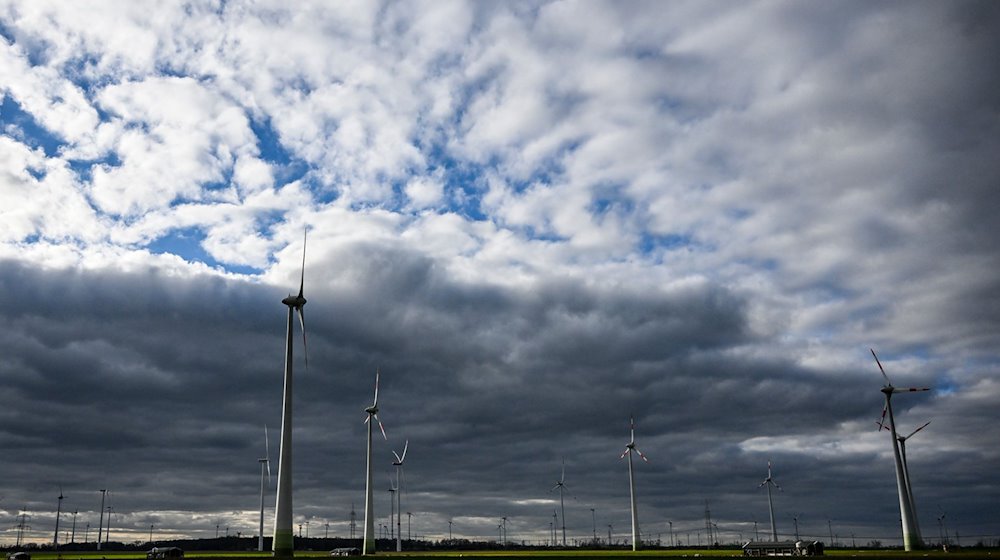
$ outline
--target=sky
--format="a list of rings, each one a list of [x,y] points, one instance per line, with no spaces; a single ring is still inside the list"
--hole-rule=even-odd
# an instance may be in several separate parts
[[[415,536],[480,538],[496,538],[504,516],[510,541],[547,541],[564,464],[567,539],[630,538],[627,463],[621,459],[634,415],[636,445],[650,460],[635,464],[640,527],[648,540],[695,542],[705,530],[706,500],[724,542],[768,532],[767,495],[759,486],[773,464],[777,532],[842,542],[901,542],[891,438],[876,425],[884,402],[874,348],[894,386],[932,388],[892,399],[901,436],[930,421],[906,446],[919,521],[926,540],[936,541],[944,528],[967,544],[1000,536],[1000,406],[1000,96],[1000,5],[989,1],[823,2],[268,2],[66,2],[0,0],[0,545],[14,544],[18,514],[28,518],[27,540],[51,543],[60,493],[63,530],[78,511],[76,540],[98,521],[102,489],[109,489],[113,540],[147,540],[150,524],[158,537],[214,537],[217,526],[255,535],[266,424],[276,470],[287,309],[280,300],[298,288],[303,256],[308,368],[296,326],[294,401],[294,523],[346,537],[351,509],[364,516],[366,425],[376,369],[382,373],[378,406],[389,441],[375,441],[376,516],[387,524],[392,453],[408,443],[402,506]],[[267,493],[266,534],[273,525],[274,483]]]

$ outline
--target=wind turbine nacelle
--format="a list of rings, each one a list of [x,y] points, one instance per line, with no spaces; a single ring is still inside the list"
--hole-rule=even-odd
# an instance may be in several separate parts
[[[284,304],[291,307],[300,307],[304,306],[307,302],[306,298],[300,295],[296,296],[289,296],[283,299],[282,302]]]

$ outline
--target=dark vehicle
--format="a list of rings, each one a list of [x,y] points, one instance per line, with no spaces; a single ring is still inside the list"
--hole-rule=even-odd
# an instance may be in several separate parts
[[[331,556],[357,556],[361,555],[361,550],[355,547],[345,547],[343,548],[339,548],[333,549],[330,553]]]
[[[809,542],[801,541],[780,541],[776,542],[760,541],[750,541],[743,545],[743,556],[819,556],[824,554],[824,546],[822,542],[816,541]]]
[[[184,555],[183,550],[177,547],[153,547],[147,554],[147,560],[170,560],[183,559]]]
[[[20,551],[22,552],[15,552],[7,554],[7,560],[30,560],[30,554],[26,552]]]

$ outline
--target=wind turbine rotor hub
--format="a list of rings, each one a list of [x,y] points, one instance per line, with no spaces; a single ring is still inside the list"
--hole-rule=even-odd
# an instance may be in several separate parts
[[[888,396],[889,396],[894,392],[894,388],[890,385],[886,385],[879,390]]]
[[[365,412],[371,415],[375,415],[378,411],[378,407],[374,406],[372,406],[365,409]]]

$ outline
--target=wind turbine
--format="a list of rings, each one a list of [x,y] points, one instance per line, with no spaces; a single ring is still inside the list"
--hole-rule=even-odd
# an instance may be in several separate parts
[[[61,510],[61,504],[64,498],[61,487],[60,485],[60,493],[58,497],[57,513],[56,518],[54,535],[53,544],[53,548],[58,548],[58,538],[59,526]]]
[[[629,475],[631,506],[632,530],[632,547],[633,551],[637,551],[640,547],[639,540],[640,533],[638,523],[636,497],[633,468],[632,452],[637,453],[643,461],[648,462],[646,456],[635,446],[634,435],[634,418],[630,416],[630,441],[626,446],[625,450],[620,457],[620,460],[628,456]]]
[[[776,488],[780,491],[780,487],[773,479],[771,471],[771,462],[768,460],[768,472],[767,476],[764,480],[757,488],[767,486],[767,491],[772,534],[772,542],[776,542],[778,541],[777,537],[772,498],[771,489],[772,486]]]
[[[562,464],[562,472],[561,477],[554,487],[549,491],[551,492],[558,489],[560,496],[562,523],[562,543],[565,548],[566,544],[565,512],[563,494],[565,487],[564,481],[565,477],[565,460],[563,457]]]
[[[373,404],[365,409],[367,415],[365,419],[367,426],[367,456],[365,522],[365,529],[363,549],[363,555],[375,554],[375,521],[373,509],[374,498],[373,494],[372,453],[372,424],[377,422],[384,439],[387,441],[384,428],[377,415],[378,409],[378,394],[379,372],[377,368]]]
[[[911,479],[909,471],[906,453],[905,442],[917,433],[929,425],[930,420],[916,429],[906,436],[897,436],[897,440],[899,444],[902,463],[903,463],[903,471],[911,509],[914,513],[913,521],[917,529],[918,534],[920,533],[919,522],[916,513],[915,499],[912,490]]]
[[[308,367],[306,336],[304,320],[304,306],[307,301],[303,294],[306,239],[306,232],[303,234],[303,254],[299,293],[295,296],[290,295],[281,301],[288,307],[282,414],[279,455],[278,476],[274,531],[272,545],[273,555],[277,558],[292,558],[294,554],[294,536],[292,524],[292,396],[293,374],[293,315],[297,313],[302,330],[305,366]]]
[[[396,551],[401,553],[401,517],[402,513],[401,504],[401,500],[402,488],[400,484],[402,467],[404,462],[408,447],[408,440],[406,440],[402,454],[397,454],[393,449],[393,454],[396,459],[393,464],[396,468],[396,477],[395,490],[396,502],[398,514],[397,519],[397,528]]]
[[[919,547],[921,542],[920,532],[915,520],[915,514],[912,507],[912,502],[906,481],[906,477],[898,441],[891,404],[891,397],[893,393],[926,391],[930,388],[897,388],[892,385],[873,349],[870,350],[885,380],[885,384],[881,390],[885,397],[884,413],[888,415],[890,431],[892,435],[892,444],[896,470],[897,488],[899,499],[904,548],[905,551],[912,551],[915,547]]]
[[[267,429],[266,425],[264,426],[265,436],[265,457],[258,459],[261,469],[260,500],[259,535],[258,551],[263,553],[264,547],[264,539],[263,535],[264,527],[264,505],[265,483],[265,468],[267,485],[269,487],[271,479],[271,474],[269,462],[269,447]]]

